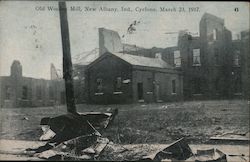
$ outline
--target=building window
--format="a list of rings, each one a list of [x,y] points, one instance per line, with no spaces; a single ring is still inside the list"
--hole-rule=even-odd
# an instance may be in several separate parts
[[[52,101],[54,98],[54,90],[52,86],[50,86],[49,89],[49,97]]]
[[[174,51],[174,63],[175,67],[181,67],[181,58],[180,51],[178,50],[176,51]]]
[[[201,66],[200,57],[200,49],[193,49],[193,66]]]
[[[121,77],[117,77],[115,81],[115,85],[114,90],[116,92],[120,92],[121,90],[122,82],[122,78]]]
[[[201,79],[199,78],[197,78],[193,80],[193,94],[201,94]]]
[[[233,61],[234,66],[240,66],[240,52],[241,51],[237,50],[234,52],[234,56]]]
[[[102,93],[103,89],[103,80],[99,78],[97,80],[97,88],[96,92],[98,93]]]
[[[23,86],[22,89],[22,99],[27,100],[28,98],[28,90],[27,86]]]
[[[41,100],[42,96],[42,90],[41,86],[37,86],[37,88],[36,95],[38,100]]]
[[[11,94],[11,90],[10,86],[6,86],[5,89],[5,99],[8,100],[10,99]]]
[[[217,40],[218,38],[218,30],[217,29],[213,29],[213,40]]]
[[[214,51],[214,53],[215,65],[219,65],[219,52],[218,48],[215,48]]]
[[[172,93],[175,94],[176,92],[176,81],[174,80],[172,80]]]
[[[234,73],[234,86],[233,84],[234,88],[234,91],[233,89],[235,95],[236,94],[242,93],[242,88],[241,75],[240,75],[236,73]]]
[[[148,86],[147,94],[152,94],[153,92],[153,79],[151,78],[147,78],[147,88]]]

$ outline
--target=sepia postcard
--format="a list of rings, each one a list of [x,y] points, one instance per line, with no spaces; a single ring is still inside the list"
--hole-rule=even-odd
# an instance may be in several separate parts
[[[250,2],[218,2],[208,1],[204,2],[160,1],[46,1],[18,0],[16,1],[0,1],[0,160],[13,160],[24,161],[39,160],[121,161],[169,161],[202,162],[249,162],[250,120],[250,63],[249,38]]]

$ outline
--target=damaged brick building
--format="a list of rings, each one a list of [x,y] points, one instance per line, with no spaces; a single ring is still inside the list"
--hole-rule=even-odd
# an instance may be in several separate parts
[[[240,58],[245,57],[249,55],[249,45],[243,44],[242,40],[232,40],[232,33],[224,26],[224,20],[211,14],[205,13],[202,17],[199,25],[200,33],[200,37],[194,37],[187,33],[179,33],[178,44],[172,51],[165,54],[166,61],[175,65],[176,68],[180,68],[183,73],[184,93],[185,99],[223,99],[248,97],[250,96],[243,92],[243,82],[247,82],[247,79],[243,79],[242,71],[248,67],[242,67],[244,60]],[[249,31],[247,35],[249,36]]]
[[[62,79],[56,80],[58,79],[51,80],[39,79],[27,77],[23,76],[22,71],[22,66],[20,62],[16,60],[14,60],[11,66],[10,76],[0,76],[0,107],[28,107],[47,106],[51,106],[55,105],[64,104],[65,100],[64,82]]]
[[[246,44],[249,43],[249,31],[245,31],[241,33],[241,39],[236,40],[232,40],[232,33],[225,26],[224,19],[218,17],[208,13],[205,13],[200,20],[199,29],[199,36],[193,36],[186,31],[180,31],[178,34],[178,41],[177,46],[162,48],[155,47],[148,49],[134,45],[123,44],[118,33],[114,31],[102,28],[99,29],[99,56],[93,57],[93,61],[106,52],[115,53],[119,52],[142,57],[148,57],[153,59],[159,56],[169,65],[174,67],[177,71],[181,71],[183,82],[183,96],[185,100],[206,99],[219,99],[242,98],[249,98],[249,65],[247,61],[249,58],[249,46]],[[87,65],[83,66],[74,66],[80,71],[84,71]]]
[[[178,33],[178,42],[176,46],[164,48],[160,48],[154,47],[150,49],[122,43],[121,38],[117,32],[103,28],[99,28],[99,47],[89,52],[80,54],[76,59],[73,58],[75,96],[76,103],[83,103],[87,102],[98,103],[120,103],[124,101],[125,103],[142,101],[147,102],[155,102],[179,100],[183,98],[186,100],[207,99],[215,99],[250,98],[250,73],[249,30],[241,32],[241,36],[236,40],[232,40],[232,34],[225,26],[224,18],[223,19],[205,12],[200,21],[199,28],[199,36],[194,36],[185,30]],[[48,106],[57,103],[64,103],[65,88],[63,80],[49,80],[30,78],[22,76],[21,64],[17,61],[13,62],[11,76],[0,76],[1,90],[0,98],[2,107],[41,106]],[[121,66],[120,70],[125,70],[126,74],[130,75],[131,83],[125,83],[123,88],[127,87],[123,94],[113,94],[117,82],[121,82],[128,79],[121,76],[115,75],[111,77],[111,73],[115,73],[119,69],[115,66]],[[102,84],[103,90],[105,90],[104,79],[98,78],[99,72],[105,70],[103,78],[109,79],[111,83],[106,85],[109,92],[104,95],[94,95],[96,92],[96,84]],[[157,60],[168,65],[161,67],[152,67],[147,62]],[[91,71],[96,75],[95,80],[87,81],[92,76]],[[160,75],[164,77],[159,77],[160,83],[157,88],[156,78]],[[139,66],[133,64],[138,58],[141,62]],[[124,56],[129,56],[125,60]],[[178,93],[174,93],[175,88]]]
[[[177,46],[164,48],[158,48],[154,47],[150,49],[139,48],[135,51],[124,50],[127,53],[154,58],[159,52],[162,56],[162,59],[169,64],[182,71],[183,75],[183,93],[184,99],[190,100],[195,99],[215,99],[246,98],[250,98],[249,92],[250,90],[248,85],[250,84],[249,80],[249,32],[248,30],[241,33],[241,39],[236,40],[232,40],[232,33],[225,26],[223,19],[208,13],[205,13],[202,17],[199,24],[200,34],[199,36],[193,36],[188,32],[184,31],[180,31],[178,35],[178,41]]]
[[[88,99],[89,103],[106,103],[104,104],[116,103],[148,102],[179,101],[182,97],[182,76],[181,72],[169,65],[159,57],[157,58],[151,58],[140,56],[136,56],[128,54],[120,53],[114,53],[106,52],[101,56],[89,65],[86,70],[86,83]]]

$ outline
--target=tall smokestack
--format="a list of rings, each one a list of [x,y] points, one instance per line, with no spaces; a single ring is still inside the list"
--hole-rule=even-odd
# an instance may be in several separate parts
[[[63,46],[63,77],[65,80],[66,95],[67,111],[70,113],[76,113],[76,108],[75,104],[74,91],[72,73],[72,63],[71,58],[70,45],[69,30],[68,26],[67,11],[66,4],[63,0],[62,2],[59,2],[60,24],[61,26],[62,48]]]

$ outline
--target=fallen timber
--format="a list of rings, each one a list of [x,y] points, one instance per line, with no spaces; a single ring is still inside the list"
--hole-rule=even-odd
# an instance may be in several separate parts
[[[148,156],[153,155],[158,152],[169,146],[169,144],[132,144],[126,145],[114,144],[110,140],[97,159],[97,160],[104,161],[124,161],[128,160],[135,161],[144,157]],[[48,159],[38,157],[38,154],[31,155],[29,152],[25,151],[26,148],[35,148],[41,146],[45,144],[45,142],[39,141],[34,141],[12,140],[0,140],[0,145],[4,147],[0,147],[0,159],[3,160],[46,160]],[[199,150],[207,150],[213,148],[218,149],[227,155],[227,162],[249,162],[249,145],[224,145],[226,144],[221,145],[201,144],[190,144],[189,146],[194,154]],[[73,157],[76,159],[78,157]],[[12,144],[15,143],[15,145]]]

